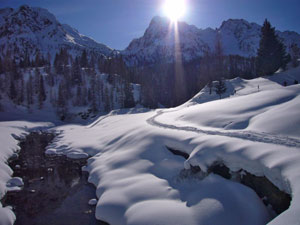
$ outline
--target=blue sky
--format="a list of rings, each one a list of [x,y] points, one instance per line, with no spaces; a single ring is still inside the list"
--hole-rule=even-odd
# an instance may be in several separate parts
[[[60,22],[69,24],[75,28],[81,33],[91,37],[97,41],[105,44],[113,48],[120,49],[126,48],[132,39],[142,36],[144,32],[151,20],[155,15],[161,15],[161,6],[165,0],[0,0],[0,8],[7,7],[17,7],[24,4],[46,8],[57,17]],[[200,28],[212,27],[213,28],[219,27],[223,21],[232,18],[242,18],[252,22],[262,24],[265,18],[268,18],[275,27],[280,30],[293,30],[300,33],[300,0],[187,0],[188,4],[188,11],[183,20]]]

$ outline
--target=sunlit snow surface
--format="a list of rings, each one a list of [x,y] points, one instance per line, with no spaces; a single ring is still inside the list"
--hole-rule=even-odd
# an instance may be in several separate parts
[[[254,191],[238,183],[227,180],[212,174],[206,177],[185,177],[180,173],[184,168],[189,169],[191,165],[200,167],[203,172],[214,162],[221,161],[233,171],[243,169],[255,175],[265,176],[280,189],[293,195],[290,208],[270,222],[270,224],[300,224],[299,216],[300,210],[300,129],[300,96],[300,84],[284,87],[278,84],[288,76],[285,72],[270,79],[260,78],[249,81],[237,79],[226,82],[233,87],[227,91],[225,99],[219,100],[217,95],[210,96],[205,88],[189,102],[177,108],[148,111],[136,109],[128,113],[124,110],[101,117],[89,126],[71,125],[62,126],[54,128],[61,132],[48,147],[49,153],[73,155],[73,157],[87,155],[93,156],[83,169],[90,172],[89,181],[96,185],[98,201],[96,208],[96,218],[114,225],[123,224],[176,224],[180,225],[207,224],[252,224],[265,224],[270,218],[265,207]],[[167,150],[166,146],[189,153],[190,157],[186,160],[182,157],[174,155]],[[7,172],[3,182],[10,180],[11,171],[5,166]],[[7,129],[1,133],[20,133],[20,131]],[[10,144],[15,147],[16,141]],[[235,95],[231,90],[236,90]],[[12,154],[11,150],[7,155]]]

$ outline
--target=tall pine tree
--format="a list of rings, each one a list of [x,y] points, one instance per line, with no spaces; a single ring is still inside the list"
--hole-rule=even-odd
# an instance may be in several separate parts
[[[43,105],[43,103],[46,99],[46,95],[44,85],[44,80],[42,75],[40,75],[39,83],[38,98],[39,105],[39,109],[42,109]]]
[[[299,66],[300,62],[299,60],[300,56],[300,48],[296,45],[298,44],[293,43],[295,44],[292,44],[290,48],[291,50],[291,58],[293,67],[295,67]]]
[[[261,30],[261,39],[259,45],[256,61],[256,67],[257,73],[259,76],[270,75],[274,73],[280,68],[285,68],[286,65],[288,61],[288,58],[285,49],[285,47],[281,41],[280,41],[275,33],[275,28],[271,26],[270,22],[266,19]]]
[[[227,89],[226,86],[225,82],[224,81],[222,77],[221,79],[219,79],[217,84],[215,86],[215,90],[216,94],[218,94],[221,100],[221,98],[223,93],[225,93]]]

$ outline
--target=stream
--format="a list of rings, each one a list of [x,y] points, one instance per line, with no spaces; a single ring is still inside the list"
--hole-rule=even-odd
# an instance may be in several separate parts
[[[20,145],[21,149],[17,158],[9,159],[9,165],[14,171],[13,177],[21,177],[24,182],[24,188],[20,191],[9,191],[2,201],[4,206],[11,205],[16,216],[16,220],[15,225],[107,225],[107,223],[99,221],[95,219],[95,206],[88,205],[89,199],[96,199],[95,191],[95,187],[91,184],[87,182],[88,176],[88,172],[82,172],[81,167],[87,164],[87,159],[70,159],[65,156],[45,156],[45,148],[53,139],[55,135],[50,133],[36,132],[32,132],[24,140],[20,141]]]

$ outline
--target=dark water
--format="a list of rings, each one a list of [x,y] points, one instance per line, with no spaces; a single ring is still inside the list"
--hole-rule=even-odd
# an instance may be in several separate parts
[[[15,192],[8,192],[2,204],[12,206],[17,218],[15,225],[103,225],[107,223],[95,220],[95,206],[88,205],[88,201],[95,197],[95,187],[87,182],[88,174],[81,171],[81,167],[86,164],[86,160],[78,159],[69,159],[64,156],[44,156],[45,148],[54,137],[54,134],[35,132],[28,135],[25,140],[20,142],[21,151],[18,158],[10,161],[9,165],[14,171],[14,176],[22,177],[24,182],[24,186],[23,190]]]

